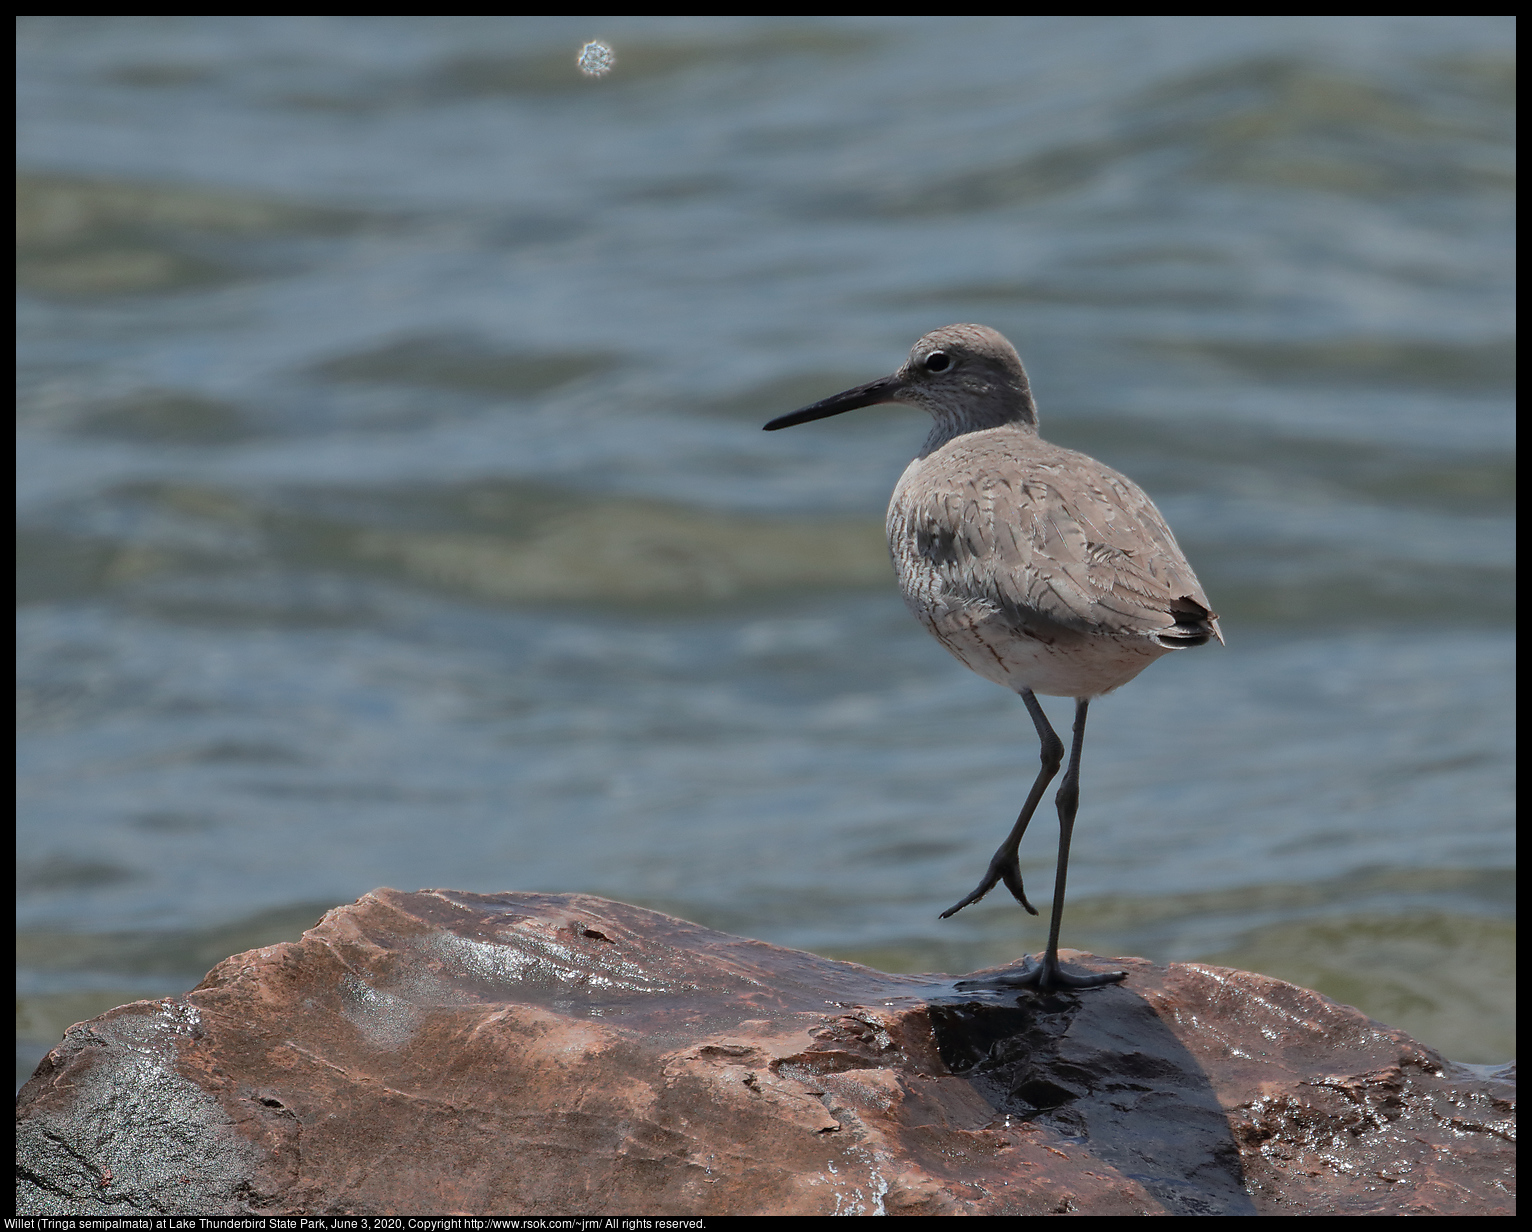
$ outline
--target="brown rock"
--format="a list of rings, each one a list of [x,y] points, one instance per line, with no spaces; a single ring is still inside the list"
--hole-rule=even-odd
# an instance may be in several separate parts
[[[18,1207],[23,1213],[792,1214],[1512,1214],[1514,1075],[1473,1073],[1349,1008],[1275,979],[1221,968],[1127,960],[1127,983],[1075,994],[961,992],[944,976],[897,976],[722,934],[646,910],[592,897],[381,890],[331,912],[300,941],[230,957],[185,997],[126,1005],[70,1030],[18,1097]]]

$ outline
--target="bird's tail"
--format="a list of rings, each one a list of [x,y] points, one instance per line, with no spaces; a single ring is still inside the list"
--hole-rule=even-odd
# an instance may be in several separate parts
[[[1216,638],[1222,645],[1224,641],[1217,622],[1217,614],[1201,602],[1189,596],[1182,596],[1171,603],[1169,613],[1176,622],[1168,628],[1159,631],[1153,636],[1158,643],[1172,649],[1199,647]]]

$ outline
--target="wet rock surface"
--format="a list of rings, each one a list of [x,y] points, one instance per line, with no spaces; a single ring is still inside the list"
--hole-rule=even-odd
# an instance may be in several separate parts
[[[228,958],[184,997],[126,1005],[70,1030],[18,1096],[18,1206],[21,1213],[998,1214],[1511,1214],[1514,1209],[1514,1072],[1454,1066],[1416,1042],[1318,994],[1262,976],[1217,967],[1124,960],[1126,983],[1074,994],[961,990],[944,976],[896,976],[731,936],[642,909],[586,896],[383,890],[331,912],[300,940]]]

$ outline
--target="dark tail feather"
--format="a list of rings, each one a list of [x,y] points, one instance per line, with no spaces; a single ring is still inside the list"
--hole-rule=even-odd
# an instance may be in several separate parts
[[[1171,627],[1160,631],[1155,635],[1160,644],[1173,648],[1188,648],[1201,646],[1216,637],[1222,643],[1223,639],[1217,624],[1217,614],[1190,596],[1183,596],[1171,602],[1170,613],[1176,621]]]

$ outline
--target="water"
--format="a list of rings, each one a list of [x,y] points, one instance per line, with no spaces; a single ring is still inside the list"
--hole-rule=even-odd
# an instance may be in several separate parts
[[[883,504],[925,430],[920,413],[887,407],[768,436],[764,420],[892,369],[921,332],[970,319],[1005,331],[1027,360],[1046,435],[1128,472],[1156,497],[1223,618],[1229,646],[1173,656],[1093,709],[1063,940],[1082,949],[1244,965],[1320,988],[1467,1061],[1504,1061],[1513,1044],[1512,29],[1509,18],[603,19],[92,16],[23,20],[19,63],[20,737],[18,1071],[24,1074],[67,1024],[127,999],[185,989],[227,953],[296,935],[325,909],[380,885],[594,892],[888,970],[966,970],[1042,947],[1045,926],[999,896],[938,923],[977,879],[1031,782],[1036,744],[1020,701],[961,669],[902,609],[880,535]],[[1021,852],[1028,883],[1046,900],[1055,840],[1046,805]],[[575,60],[598,37],[616,66],[594,79]]]

